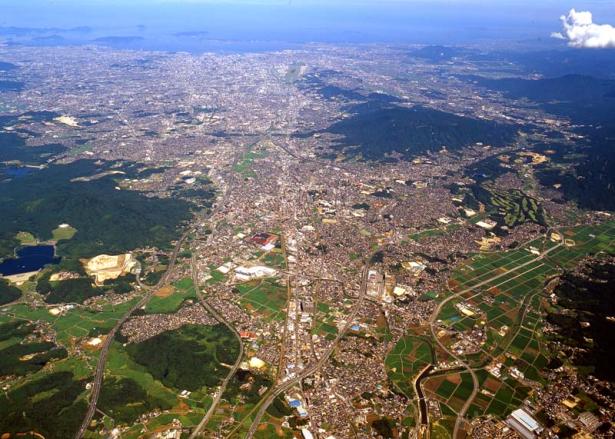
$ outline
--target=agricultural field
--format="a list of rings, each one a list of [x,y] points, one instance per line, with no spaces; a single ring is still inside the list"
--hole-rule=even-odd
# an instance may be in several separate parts
[[[196,291],[192,279],[188,278],[184,278],[170,285],[165,286],[156,291],[151,298],[145,308],[145,312],[149,314],[164,314],[173,313],[179,310],[184,302],[189,299],[196,300],[197,298]]]
[[[210,274],[211,278],[207,280],[206,285],[210,285],[223,282],[226,280],[226,275],[217,270],[215,266],[211,265],[209,267],[210,271]]]
[[[420,374],[423,369],[434,361],[432,349],[429,341],[415,336],[406,336],[401,338],[388,354],[385,360],[385,366],[387,373],[389,379],[398,390],[410,398],[414,396],[414,379]]]
[[[211,418],[203,432],[206,437],[213,436],[218,430],[221,423],[226,422],[229,418],[233,418],[235,423],[228,437],[237,438],[244,437],[254,417],[257,406],[262,397],[260,392],[272,386],[272,379],[267,375],[247,370],[239,369],[231,379],[217,410]],[[254,437],[267,438],[293,438],[291,429],[282,426],[285,416],[292,415],[293,411],[281,398],[277,398],[264,415],[261,426]],[[290,421],[291,425],[296,419],[291,416]]]
[[[460,228],[461,226],[458,224],[450,224],[437,228],[429,229],[420,231],[409,235],[409,238],[414,241],[419,242],[425,241],[432,237],[436,237],[443,236]]]
[[[67,352],[65,348],[58,346],[51,342],[38,340],[24,341],[34,334],[36,329],[35,325],[24,321],[11,321],[7,323],[0,324],[0,376],[7,376],[11,375],[20,376],[24,376],[38,371],[54,360],[62,359],[67,357]]]
[[[256,314],[267,320],[282,320],[286,317],[284,310],[286,306],[287,298],[287,287],[281,284],[275,279],[264,279],[260,280],[250,281],[236,286],[236,290],[240,296],[240,303],[248,312]]]
[[[5,383],[11,387],[0,399],[0,432],[16,432],[34,430],[50,438],[63,438],[72,436],[83,418],[86,405],[86,383],[91,379],[98,356],[98,349],[86,343],[93,338],[105,334],[134,303],[130,301],[116,306],[106,306],[98,313],[79,308],[70,309],[59,315],[52,315],[46,307],[38,308],[20,304],[5,308],[0,315],[0,363],[1,375],[11,374],[18,377]],[[47,335],[53,335],[54,342],[44,341]],[[25,337],[28,341],[21,344]],[[22,413],[28,414],[24,419]]]
[[[274,250],[266,253],[262,255],[259,259],[264,265],[277,269],[286,269],[286,262],[284,254],[283,255],[279,249],[274,249]]]
[[[96,337],[103,337],[134,304],[137,298],[118,305],[104,305],[98,313],[79,306],[58,312],[52,307],[39,307],[23,304],[18,304],[6,307],[0,313],[0,375],[13,375],[17,378],[6,381],[9,390],[0,397],[0,432],[14,432],[34,430],[49,438],[63,438],[72,436],[83,418],[86,406],[86,383],[90,381],[98,358],[99,348],[88,343]],[[22,417],[22,413],[27,413],[27,418]]]
[[[29,321],[39,321],[48,323],[55,332],[57,341],[64,346],[69,347],[81,342],[86,338],[107,333],[134,304],[137,299],[133,299],[118,305],[104,305],[99,313],[82,308],[73,308],[59,315],[54,315],[46,308],[33,308],[24,304],[18,304],[5,311],[6,318]],[[0,322],[4,315],[0,314]]]
[[[234,165],[234,171],[240,174],[246,178],[252,178],[256,177],[256,172],[251,168],[255,160],[266,157],[268,153],[264,150],[255,150],[253,149],[255,145],[251,145],[240,161]]]
[[[316,304],[313,323],[312,333],[321,336],[323,336],[332,341],[338,333],[338,329],[335,323],[335,317],[333,313],[333,309],[328,303],[320,302]]]
[[[478,349],[462,349],[459,357],[474,369],[479,384],[478,393],[468,411],[468,417],[486,416],[505,417],[533,393],[529,384],[546,385],[541,373],[554,355],[549,349],[542,333],[543,318],[540,313],[544,289],[550,278],[562,273],[563,269],[574,267],[585,256],[602,252],[615,252],[615,223],[609,222],[601,225],[576,227],[558,231],[566,241],[546,238],[535,240],[512,251],[478,254],[466,261],[456,269],[449,280],[449,291],[440,294],[439,299],[446,301],[441,308],[436,319],[439,340],[450,350],[471,331],[479,331],[485,335]],[[429,397],[439,402],[443,418],[432,424],[432,435],[444,437],[447,416],[454,418],[474,389],[472,378],[463,368],[452,371],[432,371],[429,377],[422,382],[422,388]],[[409,334],[398,343],[387,358],[387,369],[390,379],[405,393],[408,388],[408,379],[416,373],[416,363],[420,367],[430,363],[431,359],[412,344],[408,345],[406,339],[417,340],[428,347],[435,342]],[[412,371],[404,374],[390,372],[393,365]],[[438,361],[447,361],[451,359],[442,357],[443,352],[436,351]]]

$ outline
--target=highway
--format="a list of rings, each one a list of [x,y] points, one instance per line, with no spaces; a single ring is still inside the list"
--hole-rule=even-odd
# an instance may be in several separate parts
[[[209,421],[221,399],[230,381],[239,367],[243,358],[244,352],[244,347],[240,335],[234,327],[206,301],[199,286],[198,275],[198,270],[196,262],[196,258],[193,253],[192,260],[192,274],[194,286],[200,303],[218,322],[225,325],[235,336],[238,341],[240,349],[237,359],[217,391],[214,397],[211,405],[203,418],[191,433],[188,439],[193,439],[198,437]]]
[[[269,406],[277,397],[320,369],[328,360],[330,356],[337,347],[338,343],[345,335],[353,324],[353,322],[360,310],[366,295],[369,266],[367,261],[362,274],[362,281],[360,293],[346,324],[331,344],[318,361],[306,367],[303,371],[293,378],[281,384],[271,391],[265,399],[260,402],[258,411],[254,419],[246,436],[247,439],[251,439],[256,431],[265,412]]]
[[[212,401],[211,405],[206,413],[199,423],[191,433],[188,439],[194,439],[200,436],[209,421],[220,401],[230,381],[236,372],[240,365],[244,355],[244,346],[240,336],[235,327],[231,324],[207,302],[199,286],[198,273],[196,258],[193,252],[191,267],[193,282],[200,304],[220,323],[225,325],[235,336],[239,343],[240,351],[236,361],[227,375],[221,384]],[[220,206],[228,202],[229,197],[232,192],[235,185],[238,183],[233,173],[228,178],[227,184],[218,200],[212,209],[215,209],[216,205]],[[210,216],[209,222],[214,225],[218,217],[224,218],[222,214],[215,212]],[[232,162],[231,169],[235,167],[239,158],[237,155]],[[208,235],[206,239],[208,241],[212,235]],[[257,141],[253,145],[257,144]]]
[[[177,256],[183,243],[188,235],[188,230],[181,237],[178,241],[171,256],[167,270],[155,287],[150,288],[142,298],[126,313],[121,318],[107,335],[102,345],[96,368],[90,395],[90,399],[87,411],[82,423],[79,429],[74,436],[75,439],[81,439],[85,433],[91,422],[96,410],[96,406],[102,385],[108,352],[116,333],[128,319],[134,311],[147,304],[154,292],[166,284],[169,276],[174,268]]]
[[[473,389],[472,393],[468,398],[459,412],[455,424],[452,438],[455,439],[459,436],[459,430],[467,412],[479,390],[478,379],[473,369],[457,355],[451,351],[437,338],[435,322],[442,309],[448,302],[476,289],[489,284],[496,280],[508,275],[512,272],[518,271],[544,258],[551,252],[562,246],[564,242],[559,242],[558,244],[542,253],[536,257],[516,267],[487,279],[450,296],[441,302],[439,304],[430,317],[430,327],[431,333],[438,346],[446,352],[470,373],[473,383]],[[526,273],[521,273],[520,276]]]

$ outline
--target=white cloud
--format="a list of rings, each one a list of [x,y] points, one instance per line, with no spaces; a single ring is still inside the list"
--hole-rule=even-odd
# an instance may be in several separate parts
[[[571,9],[567,16],[565,15],[561,16],[563,28],[563,32],[553,32],[550,37],[567,40],[570,47],[581,48],[615,48],[615,27],[607,24],[601,25],[593,23],[592,13],[588,11],[581,11],[577,12],[575,9]]]

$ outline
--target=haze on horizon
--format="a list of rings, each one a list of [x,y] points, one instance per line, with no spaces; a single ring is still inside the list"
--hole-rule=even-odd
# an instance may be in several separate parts
[[[318,42],[351,43],[487,44],[494,42],[521,42],[536,41],[542,45],[564,45],[548,37],[561,29],[559,17],[573,8],[592,11],[596,22],[615,23],[615,12],[608,1],[558,1],[498,0],[486,5],[476,0],[443,1],[388,0],[339,0],[331,2],[322,0],[157,0],[108,1],[96,0],[36,0],[30,1],[4,0],[0,27],[41,28],[67,29],[77,27],[91,27],[92,37],[117,35],[122,36],[133,35],[157,38],[179,32],[207,32],[207,38],[214,39],[281,41],[292,43]]]

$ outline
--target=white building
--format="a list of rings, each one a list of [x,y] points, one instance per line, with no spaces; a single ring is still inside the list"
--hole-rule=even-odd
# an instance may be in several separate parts
[[[273,277],[277,274],[276,270],[269,267],[263,266],[256,266],[248,267],[240,266],[235,269],[235,274],[237,279],[241,281],[246,281],[254,279],[269,277]]]
[[[507,418],[506,423],[525,439],[534,439],[542,432],[542,428],[538,422],[527,412],[521,408],[512,412],[510,416]]]

